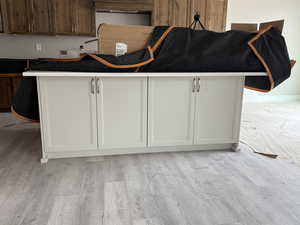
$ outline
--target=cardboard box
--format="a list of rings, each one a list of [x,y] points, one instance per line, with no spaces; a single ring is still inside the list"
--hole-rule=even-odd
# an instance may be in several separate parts
[[[269,22],[261,23],[259,29],[260,30],[266,29],[267,27],[271,25],[276,28],[282,33],[284,25],[284,20],[279,20],[277,21],[273,21]]]
[[[123,25],[101,24],[98,29],[98,50],[99,54],[122,55],[126,49],[126,53],[130,53],[136,51],[146,48],[154,28],[153,26],[141,26]],[[257,31],[258,24],[232,23],[232,29],[242,30],[244,31],[253,32]],[[269,26],[272,25],[282,31],[284,20],[278,21],[273,21],[265,23],[261,23],[259,28],[260,30]]]
[[[119,51],[121,50],[116,47],[122,46],[122,42],[127,45],[127,53],[129,53],[142,49],[146,47],[149,40],[154,27],[150,26],[141,26],[121,25],[101,24],[98,29],[98,52],[101,54],[106,54],[119,55]],[[121,43],[121,44],[117,45],[117,43]]]
[[[232,23],[231,26],[231,30],[237,30],[249,32],[257,32],[258,30],[258,24],[252,23]]]

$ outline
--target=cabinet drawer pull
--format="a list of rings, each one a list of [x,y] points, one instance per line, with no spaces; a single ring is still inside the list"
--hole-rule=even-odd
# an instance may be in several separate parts
[[[193,78],[193,83],[192,92],[195,92],[196,90],[196,77]]]
[[[93,77],[91,80],[91,93],[94,94],[95,92],[95,87],[94,83],[95,79]]]
[[[99,82],[99,78],[96,78],[96,93],[99,94],[100,92]]]
[[[198,77],[197,80],[197,92],[200,92],[200,77]]]

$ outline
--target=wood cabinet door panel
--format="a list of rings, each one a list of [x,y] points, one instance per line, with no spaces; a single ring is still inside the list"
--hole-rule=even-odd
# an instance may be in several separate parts
[[[128,77],[124,78],[119,77],[115,78],[103,78],[99,80],[100,90],[97,96],[98,110],[99,148],[102,149],[122,148],[141,147],[146,147],[147,139],[147,78],[142,77],[138,78],[130,78]]]
[[[57,34],[71,34],[75,32],[75,28],[74,23],[75,25],[74,16],[74,1],[70,0],[53,0],[53,6],[54,26],[54,32]]]
[[[149,78],[149,87],[148,108],[149,112],[148,119],[148,140],[150,146],[168,146],[189,145],[193,145],[193,135],[195,104],[195,93],[192,92],[193,86],[193,78],[189,77],[187,78],[179,77],[177,78]]]
[[[95,3],[96,8],[99,10],[116,10],[129,11],[136,10],[140,11],[151,12],[153,9],[153,0],[144,0],[146,1],[140,0],[96,0]]]
[[[227,12],[227,8],[228,0],[209,0],[208,2],[207,0],[206,15],[206,25],[207,29],[219,32],[225,31],[226,21]]]
[[[30,32],[37,33],[44,33],[48,34],[48,33],[52,32],[52,28],[53,24],[51,14],[51,4],[49,0],[30,0],[31,2],[31,14],[32,26]]]
[[[39,96],[41,104],[42,125],[45,132],[44,135],[45,144],[47,151],[51,152],[70,151],[78,151],[97,150],[97,144],[96,95],[91,92],[91,77],[39,77]]]
[[[187,24],[189,0],[154,0],[154,7],[153,11],[152,20],[153,25],[169,25],[185,27],[187,26]]]
[[[154,5],[152,15],[152,25],[165,25],[184,26],[182,27],[188,26],[193,22],[193,18],[195,13],[199,13],[201,17],[201,21],[205,26],[209,30],[219,31],[220,32],[225,30],[227,10],[227,4],[228,0],[153,0]]]
[[[169,24],[172,25],[182,27],[186,27],[187,25],[187,20],[188,4],[188,0],[169,0]]]
[[[5,14],[6,18],[5,18],[7,25],[6,32],[11,33],[24,33],[29,32],[29,27],[28,12],[29,8],[27,0],[3,0],[2,5],[2,10],[5,10]]]
[[[74,7],[76,11],[75,20],[76,26],[75,24],[77,34],[86,35],[96,35],[95,15],[95,11],[94,4],[92,0],[76,0],[75,3],[75,7]]]

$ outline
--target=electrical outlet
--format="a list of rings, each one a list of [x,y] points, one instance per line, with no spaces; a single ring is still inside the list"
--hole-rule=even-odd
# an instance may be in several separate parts
[[[42,44],[40,43],[36,43],[36,51],[40,52],[41,50],[42,52]]]
[[[66,50],[61,50],[60,49],[59,54],[63,56],[67,56],[68,55],[68,51]]]

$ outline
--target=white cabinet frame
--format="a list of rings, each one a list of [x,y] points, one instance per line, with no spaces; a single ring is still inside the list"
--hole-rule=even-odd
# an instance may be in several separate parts
[[[75,79],[65,77],[61,77],[58,84],[57,79],[50,77],[45,77],[37,79],[39,97],[42,137],[45,155],[50,152],[63,152],[82,151],[97,150],[98,146],[97,139],[96,96],[90,88],[91,78],[83,77]],[[77,104],[76,100],[85,103],[83,104]],[[76,96],[72,93],[75,89]],[[71,100],[74,104],[69,104]]]
[[[105,78],[96,78],[96,82],[98,126],[98,142],[100,150],[109,152],[110,149],[121,148],[128,148],[147,147],[147,78],[142,77],[134,78],[112,77],[107,77]]]
[[[239,141],[240,126],[242,102],[243,95],[244,77],[197,77],[197,81],[198,89],[196,97],[195,127],[194,134],[194,144],[209,144],[232,143],[238,143]],[[204,137],[201,137],[201,132]],[[208,137],[210,133],[212,135]]]
[[[82,73],[60,72],[36,72],[32,71],[24,73],[24,76],[37,76],[37,83],[39,99],[43,156],[40,162],[45,163],[48,159],[53,158],[78,157],[123,154],[178,151],[212,150],[227,149],[238,150],[243,91],[245,76],[265,76],[265,73]],[[84,105],[91,105],[90,112],[84,111],[76,115],[82,115],[82,120],[93,121],[90,126],[97,131],[91,133],[96,140],[81,146],[77,145],[73,146],[66,140],[66,146],[53,145],[49,140],[52,125],[59,124],[48,118],[50,114],[56,115],[59,108],[52,104],[59,97],[48,95],[46,86],[51,85],[50,80],[57,82],[61,85],[66,78],[78,80],[73,83],[90,93],[85,96],[81,90],[80,99],[89,101],[86,96],[92,96],[94,103]],[[187,120],[189,124],[185,125],[181,122],[182,128],[190,131],[181,133],[179,128],[175,126],[170,127],[178,130],[170,130],[170,138],[168,138],[168,127],[158,121],[164,121],[166,125],[176,120],[167,117],[172,111],[163,114],[161,120],[158,113],[154,117],[154,112],[160,113],[160,110],[154,111],[169,98],[173,101],[169,108],[175,111],[181,108],[175,105],[178,97],[178,104],[189,109],[183,109],[179,114],[182,121]],[[212,88],[217,88],[219,84],[225,90],[231,90],[229,94],[231,96],[227,103],[221,103],[219,108],[210,104],[218,104],[218,102],[209,102],[215,99],[222,101],[227,100],[220,93],[214,94]],[[218,124],[224,128],[215,139],[212,135],[214,132],[210,131],[207,140],[203,132],[200,122],[205,128],[212,124],[212,129],[218,129]],[[220,114],[213,112],[207,121],[198,117],[208,115],[210,110],[220,110],[227,106],[231,108],[225,110],[225,116],[218,118],[217,122],[209,121]],[[117,107],[112,103],[108,103],[109,99],[114,99],[116,105],[128,100],[128,104],[124,104],[124,117],[120,116],[114,122],[115,110],[122,110],[122,107]],[[175,81],[174,86],[170,85],[164,90],[163,85],[150,81],[168,80]],[[121,121],[130,117],[130,109],[134,109],[133,113],[139,120],[132,120],[134,130],[131,130],[130,121]],[[121,124],[120,128],[116,127],[105,130],[105,119],[109,125],[116,126],[115,122],[119,120]],[[119,89],[114,87],[114,81],[123,93],[128,91],[128,99],[119,93],[113,93]],[[123,134],[128,135],[130,141],[122,140],[118,143],[118,137]],[[208,88],[205,92],[205,80],[216,79],[216,84],[207,82]],[[201,102],[209,106],[209,110],[201,112]],[[77,82],[81,79],[84,83],[88,79],[90,83],[81,85]],[[76,95],[76,88],[73,93],[64,93],[68,95]],[[78,106],[72,108],[80,110],[80,101]],[[116,135],[116,144],[113,137],[114,130]],[[160,99],[159,95],[163,95],[166,100]],[[128,86],[122,86],[122,79]],[[154,127],[158,136],[153,135]],[[166,130],[160,132],[159,126]],[[228,123],[224,122],[223,118],[228,119]],[[125,133],[127,125],[129,134]],[[133,90],[126,89],[134,86]],[[107,141],[103,141],[103,134]],[[187,95],[187,90],[192,93]],[[207,97],[205,101],[200,99]],[[185,101],[191,101],[190,105]],[[153,124],[153,118],[157,121]],[[73,133],[75,139],[77,134]],[[180,93],[186,96],[181,97]],[[168,96],[171,92],[173,96]],[[167,111],[169,107],[164,107]],[[153,100],[157,99],[158,103]],[[198,82],[200,79],[200,87]]]
[[[195,105],[196,94],[193,90],[193,77],[171,77],[173,78],[165,77],[150,77],[148,84],[148,147],[169,146],[193,145],[194,140]]]

